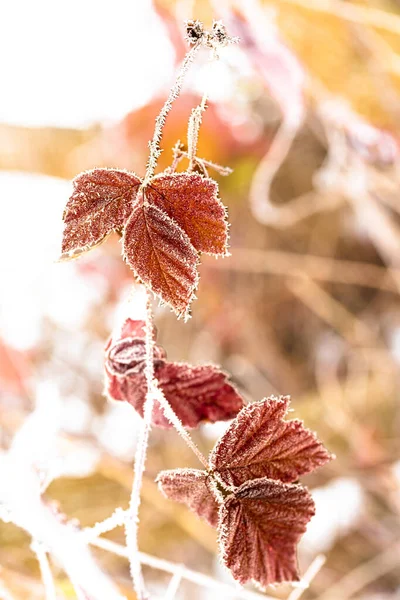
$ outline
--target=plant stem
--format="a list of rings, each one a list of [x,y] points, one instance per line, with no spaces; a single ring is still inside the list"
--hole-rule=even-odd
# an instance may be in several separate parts
[[[202,122],[202,113],[206,110],[207,96],[206,91],[203,96],[200,104],[192,110],[189,120],[187,137],[188,143],[188,152],[189,164],[188,171],[193,171],[195,163],[197,151],[199,130]]]
[[[31,545],[32,550],[34,551],[36,555],[38,560],[43,583],[45,591],[45,596],[46,600],[56,600],[57,595],[53,576],[51,570],[47,555],[42,545],[38,543],[33,542]]]
[[[244,588],[237,587],[224,583],[218,581],[207,575],[189,569],[184,566],[143,553],[139,554],[142,563],[152,568],[157,569],[174,574],[177,572],[181,573],[182,578],[195,583],[195,584],[220,593],[222,597],[230,597],[245,600],[275,600],[272,596],[251,591]],[[128,554],[127,549],[123,546],[105,538],[99,538],[90,541],[91,545],[101,548],[118,556],[127,558]]]
[[[208,462],[197,446],[194,442],[189,434],[183,426],[182,423],[170,405],[168,401],[162,391],[158,386],[154,386],[154,391],[155,397],[161,406],[167,419],[173,424],[178,433],[179,433],[186,443],[206,469],[208,469]]]
[[[178,73],[175,83],[171,89],[169,95],[156,119],[156,124],[152,140],[149,144],[150,152],[145,175],[143,182],[143,186],[147,185],[153,177],[161,151],[160,148],[160,144],[162,137],[162,133],[166,118],[172,107],[173,102],[179,95],[181,91],[184,78],[201,44],[198,42],[189,50],[184,59]]]
[[[151,303],[151,292],[147,291],[146,322],[146,359],[145,374],[147,386],[147,393],[144,408],[144,414],[136,451],[135,460],[135,468],[133,485],[131,495],[130,503],[125,524],[126,541],[130,563],[130,570],[136,594],[139,600],[147,600],[148,598],[143,579],[139,554],[138,539],[140,496],[143,476],[145,469],[145,464],[155,396],[154,391],[154,346],[153,317]]]

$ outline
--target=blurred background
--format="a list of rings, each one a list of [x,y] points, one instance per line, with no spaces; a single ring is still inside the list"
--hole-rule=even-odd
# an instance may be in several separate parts
[[[198,17],[210,28],[213,19],[222,19],[231,35],[240,37],[240,44],[222,50],[220,60],[211,63],[207,50],[201,52],[166,123],[160,170],[172,163],[172,148],[178,139],[185,143],[188,116],[206,89],[210,98],[200,134],[198,155],[234,169],[229,178],[216,175],[222,199],[229,209],[231,257],[221,260],[203,256],[199,291],[188,324],[177,320],[168,308],[155,308],[158,339],[172,359],[200,363],[214,361],[227,370],[248,402],[273,394],[291,394],[293,415],[304,419],[338,459],[305,479],[316,500],[317,512],[300,546],[299,559],[302,573],[321,552],[327,561],[301,596],[305,600],[392,600],[400,598],[400,442],[399,366],[400,358],[400,173],[399,169],[400,65],[400,3],[396,0],[284,0],[231,2],[196,0],[35,1],[12,0],[0,7],[0,244],[0,514],[11,488],[29,511],[28,482],[21,474],[26,466],[50,478],[44,500],[57,517],[87,528],[128,504],[139,418],[130,406],[108,401],[103,394],[103,350],[108,337],[135,300],[131,273],[121,259],[118,235],[77,261],[57,264],[61,246],[62,210],[71,192],[71,179],[82,170],[103,166],[125,168],[143,175],[156,116],[174,80],[174,73],[186,51],[183,20]],[[162,498],[153,480],[161,469],[200,465],[175,432],[153,429],[142,495],[140,549],[149,554],[175,562],[229,584],[233,579],[219,564],[215,532],[182,506]],[[0,521],[0,598],[44,598],[40,570],[28,536],[20,527]],[[92,555],[124,597],[133,598],[127,560],[95,547]],[[196,599],[236,597],[183,579],[174,597]],[[144,574],[154,598],[163,598],[171,575],[146,566]],[[192,435],[206,454],[227,425],[204,425]],[[51,562],[59,598],[74,598],[76,591],[57,560]],[[269,597],[298,599],[287,585],[269,589]],[[124,545],[122,527],[104,537]]]

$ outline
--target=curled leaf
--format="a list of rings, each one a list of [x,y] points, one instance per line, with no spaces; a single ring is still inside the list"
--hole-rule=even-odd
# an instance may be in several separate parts
[[[209,475],[204,471],[193,469],[178,469],[174,470],[162,471],[158,476],[156,480],[162,493],[168,498],[185,504],[200,517],[207,521],[211,526],[216,527],[218,523],[219,504],[214,496],[208,483]]]
[[[227,380],[227,376],[215,366],[203,366],[193,367],[185,363],[170,363],[164,361],[159,354],[155,360],[155,375],[161,389],[170,405],[185,427],[190,428],[195,428],[203,421],[214,422],[233,418],[243,405],[242,399],[236,390]],[[144,361],[136,362],[136,347],[132,346],[132,359],[130,363],[130,369],[123,373],[124,364],[117,367],[114,363],[116,354],[109,354],[106,364],[106,391],[108,396],[116,400],[124,400],[130,403],[142,417],[147,388],[144,373]],[[162,408],[156,402],[153,412],[152,424],[164,428],[172,428],[171,424],[165,416]]]
[[[116,343],[110,350],[108,354],[108,367],[111,372],[116,375],[122,375],[127,376],[142,372],[145,367],[145,358],[146,354],[145,341],[139,338],[127,337]],[[166,355],[163,349],[159,346],[154,346],[154,360],[156,369],[165,362],[163,360]]]
[[[197,266],[198,256],[188,237],[178,224],[157,206],[141,202],[135,209],[126,224],[123,239],[124,257],[141,281],[165,302],[169,304],[177,314],[186,316],[198,282]]]
[[[216,367],[211,365],[193,366],[183,363],[166,362],[166,353],[159,345],[154,346],[154,367],[156,379],[168,402],[185,427],[193,428],[203,421],[214,422],[233,418],[243,406],[243,399],[229,382],[226,374]],[[145,363],[145,345],[142,321],[128,321],[123,325],[122,336],[129,335],[116,341],[110,340],[106,348],[105,370],[106,374],[106,394],[116,400],[126,400],[143,416],[143,410],[147,389],[144,373]],[[153,424],[165,428],[173,427],[157,402],[153,410]],[[133,337],[128,334],[132,333],[143,337]]]
[[[133,209],[141,180],[132,173],[113,169],[95,169],[80,174],[73,181],[73,193],[68,201],[63,215],[64,227],[62,242],[62,250],[64,258],[75,256],[101,243],[107,235],[114,231],[122,230]]]
[[[266,478],[262,478],[246,482],[226,499],[221,509],[219,527],[220,540],[223,561],[231,571],[235,579],[243,584],[250,580],[255,581],[263,588],[272,583],[287,581],[295,581],[299,579],[296,556],[296,546],[315,510],[313,501],[308,491],[300,485],[282,483]]]
[[[289,406],[289,397],[270,398],[245,406],[216,445],[210,456],[210,464],[228,485],[240,485],[248,480],[264,477],[289,482],[295,481],[301,476],[328,462],[332,457],[317,438],[313,432],[305,428],[302,422],[298,420],[283,421]]]
[[[225,208],[218,197],[218,187],[215,181],[195,173],[181,173],[179,174],[161,175],[154,178],[150,185],[146,188],[145,194],[147,199],[166,213],[185,231],[195,249],[205,253],[223,256],[227,254],[228,231]]]

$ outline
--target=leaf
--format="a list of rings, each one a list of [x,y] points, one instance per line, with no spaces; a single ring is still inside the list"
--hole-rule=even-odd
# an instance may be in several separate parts
[[[63,234],[62,245],[63,258],[70,258],[99,244],[112,232],[121,230],[132,212],[141,180],[132,173],[113,169],[95,169],[80,174],[73,181],[74,190],[64,210],[63,219],[65,225]]]
[[[124,257],[130,266],[144,284],[148,287],[164,301],[169,304],[178,315],[187,315],[189,305],[193,298],[198,281],[197,267],[198,255],[184,231],[166,214],[158,207],[145,203],[141,203],[135,208],[126,225],[123,239]]]
[[[127,337],[121,340],[111,347],[107,355],[108,367],[113,374],[127,376],[136,374],[143,371],[145,366],[146,347],[144,339]],[[154,346],[154,363],[156,368],[164,364],[165,352],[160,346]]]
[[[219,511],[219,504],[212,492],[212,488],[208,484],[209,475],[204,471],[193,469],[175,469],[177,470],[162,471],[157,477],[156,481],[162,494],[168,498],[185,504],[200,517],[207,521],[212,527],[217,527]]]
[[[233,418],[243,406],[243,400],[232,385],[227,380],[227,376],[214,366],[203,366],[193,367],[184,363],[170,363],[163,360],[160,347],[155,348],[155,375],[161,389],[172,408],[181,421],[184,427],[195,428],[203,421],[214,422]],[[132,361],[126,369],[128,361],[125,357],[126,346],[117,344],[117,352],[110,351],[106,363],[106,392],[108,396],[116,400],[124,400],[130,403],[142,417],[147,388],[144,373],[144,362],[136,362],[136,347],[132,349]],[[157,402],[154,407],[152,419],[153,425],[164,428],[173,427]],[[123,355],[122,364],[114,364],[120,350]]]
[[[248,480],[263,477],[289,482],[297,480],[301,476],[328,462],[332,458],[312,431],[305,428],[300,420],[283,421],[289,406],[289,396],[279,398],[273,397],[245,406],[216,445],[210,456],[210,464],[213,469],[217,470],[224,482],[230,485],[240,485]]]
[[[130,337],[145,339],[145,321],[141,320],[134,320],[129,318],[124,321],[121,332],[121,338]]]
[[[144,336],[144,322],[128,319],[124,324],[121,335],[126,336],[116,342],[110,339],[106,347],[105,369],[106,375],[106,395],[115,400],[127,400],[143,417],[143,410],[147,389],[146,380],[144,376],[146,350]],[[155,369],[165,362],[166,353],[161,346],[154,345],[154,361]],[[130,332],[143,337],[129,337]]]
[[[214,422],[231,419],[236,416],[243,405],[243,400],[236,390],[227,380],[227,375],[213,365],[192,366],[186,363],[171,363],[167,362],[156,370],[156,377],[167,400],[185,427],[194,428],[202,421]],[[160,417],[156,423],[161,426],[169,426],[160,408]]]
[[[179,174],[162,175],[155,177],[145,191],[146,198],[167,213],[185,231],[194,247],[199,251],[210,254],[226,256],[227,252],[228,231],[225,208],[218,197],[218,187],[215,181],[195,173],[183,173]]]
[[[308,491],[300,485],[282,483],[266,478],[261,478],[245,483],[226,499],[221,509],[219,529],[222,558],[225,564],[231,571],[235,579],[243,584],[250,580],[254,580],[263,588],[272,583],[287,581],[295,581],[299,579],[296,556],[296,546],[315,510],[314,503]]]
[[[143,417],[144,411],[144,404],[146,399],[147,389],[146,379],[144,373],[145,362],[143,361],[142,368],[136,370],[136,372],[132,372],[128,375],[120,375],[111,368],[108,360],[105,365],[105,371],[106,375],[105,382],[105,395],[112,400],[121,401],[125,401],[132,405],[135,410]],[[153,413],[154,416],[154,408]]]

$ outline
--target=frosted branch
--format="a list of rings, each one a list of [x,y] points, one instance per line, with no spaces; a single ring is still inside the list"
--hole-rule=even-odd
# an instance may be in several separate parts
[[[45,596],[46,600],[56,600],[57,594],[54,579],[51,570],[47,555],[43,547],[40,543],[34,541],[31,545],[31,548],[36,555],[39,565],[42,579],[45,591]]]
[[[322,567],[325,563],[326,559],[324,555],[318,555],[313,561],[300,581],[297,586],[290,595],[287,600],[299,600],[305,591],[309,587],[311,583]]]
[[[179,564],[176,571],[172,577],[170,581],[167,589],[164,596],[164,600],[175,600],[175,598],[182,580],[182,568]]]
[[[129,554],[130,570],[136,594],[139,600],[147,600],[148,596],[144,584],[139,556],[138,539],[139,515],[139,511],[141,496],[141,489],[144,471],[153,410],[154,402],[154,342],[153,319],[151,303],[151,292],[147,291],[147,296],[146,319],[146,359],[145,374],[147,386],[147,391],[144,409],[144,414],[137,444],[137,448],[135,458],[135,467],[134,478],[129,507],[126,517],[125,526],[126,541]]]
[[[88,527],[82,532],[85,540],[89,542],[93,539],[95,539],[101,535],[110,531],[116,528],[125,524],[127,517],[128,513],[121,508],[117,508],[111,516],[101,522],[96,523],[93,527]]]
[[[207,93],[204,93],[201,103],[196,107],[192,111],[189,119],[188,126],[187,141],[188,139],[188,152],[189,164],[188,171],[192,171],[194,167],[197,152],[198,140],[199,132],[202,121],[202,114],[206,109],[207,97]]]
[[[156,119],[156,124],[152,140],[149,144],[150,153],[147,165],[146,173],[143,181],[143,185],[147,185],[154,175],[158,160],[161,153],[160,144],[162,137],[163,128],[167,117],[172,107],[173,102],[180,94],[185,76],[201,44],[199,42],[193,46],[186,55],[179,70],[175,83],[171,89],[168,97]]]
[[[189,434],[183,426],[180,420],[173,410],[162,391],[158,386],[154,386],[154,394],[156,399],[159,403],[163,410],[166,417],[173,425],[177,431],[205,468],[208,468],[208,462],[197,446],[194,442]]]
[[[235,587],[218,581],[206,575],[189,569],[182,565],[174,563],[143,553],[139,553],[141,563],[155,569],[174,574],[178,572],[184,579],[202,587],[212,590],[233,598],[243,600],[275,600],[271,596],[250,591],[240,587]],[[91,544],[97,547],[121,557],[128,558],[128,550],[123,546],[107,539],[100,538],[91,542]]]

